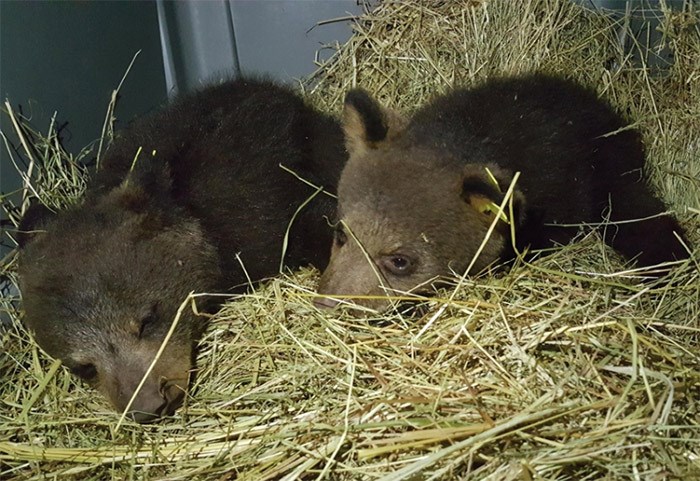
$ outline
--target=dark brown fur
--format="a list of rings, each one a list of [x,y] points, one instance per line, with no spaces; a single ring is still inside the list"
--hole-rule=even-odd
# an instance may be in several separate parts
[[[344,127],[350,158],[342,174],[339,187],[339,227],[328,268],[322,276],[319,292],[331,296],[375,296],[379,299],[357,300],[361,304],[381,308],[388,303],[381,297],[413,290],[442,276],[479,272],[495,261],[511,258],[516,250],[538,249],[569,242],[579,229],[562,225],[595,224],[610,220],[603,230],[605,241],[642,267],[688,257],[680,238],[684,235],[674,217],[662,214],[665,206],[650,192],[641,175],[645,157],[638,133],[620,129],[627,124],[593,93],[569,81],[541,75],[493,80],[471,90],[458,90],[438,98],[418,111],[407,123],[374,102],[364,91],[351,91],[345,100]],[[511,239],[511,223],[494,219],[516,172],[521,174],[510,199],[506,199],[506,210],[515,231],[515,250]],[[492,223],[495,229],[478,256],[478,251]],[[326,298],[318,303],[330,307],[337,302]]]
[[[224,292],[278,273],[285,232],[296,210],[316,191],[279,167],[281,163],[313,183],[334,190],[345,156],[341,129],[335,120],[311,109],[293,92],[265,81],[235,80],[181,98],[172,105],[138,122],[112,144],[83,202],[53,216],[39,205],[29,210],[21,226],[19,272],[26,321],[44,350],[63,361],[73,372],[99,387],[119,410],[124,410],[169,330],[178,308],[190,292]],[[205,323],[187,307],[158,363],[129,410],[136,420],[145,422],[170,413],[181,403],[193,364],[193,349]],[[334,213],[335,201],[321,192],[301,212],[291,228],[284,264],[291,268],[310,263],[325,268],[333,235],[325,219]]]

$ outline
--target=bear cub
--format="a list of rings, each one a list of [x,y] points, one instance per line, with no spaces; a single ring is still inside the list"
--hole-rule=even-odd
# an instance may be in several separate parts
[[[443,276],[477,273],[495,262],[513,257],[516,250],[540,249],[571,241],[581,224],[601,224],[604,241],[641,267],[687,258],[682,229],[674,218],[664,213],[664,204],[653,195],[643,180],[644,154],[639,134],[624,127],[628,124],[593,92],[567,80],[539,74],[491,80],[472,89],[459,89],[435,99],[406,120],[380,105],[363,90],[350,91],[346,96],[343,125],[349,157],[338,186],[338,222],[329,265],[322,277],[318,292],[331,297],[375,296],[379,298],[355,300],[358,304],[380,309],[388,304],[386,297],[413,290]],[[337,300],[325,297],[316,302],[323,307],[336,306]],[[510,194],[511,183],[516,173],[520,174]],[[491,228],[487,243],[481,246]]]
[[[339,122],[307,106],[295,92],[265,80],[238,80],[223,83],[177,99],[173,104],[138,121],[113,141],[82,202],[55,214],[37,204],[28,210],[20,226],[18,270],[26,322],[40,346],[79,376],[99,388],[119,411],[125,410],[167,334],[179,308],[190,292],[206,293],[223,292],[278,274],[282,262],[291,269],[308,263],[324,269],[333,235],[326,219],[334,215],[336,201],[315,186],[334,191],[346,156]],[[181,404],[193,366],[194,346],[201,334],[204,320],[185,307],[170,341],[128,410],[133,419],[145,423],[171,413]],[[315,185],[311,187],[280,167],[280,163]],[[283,257],[283,239],[289,237]],[[297,212],[311,196],[312,200]]]

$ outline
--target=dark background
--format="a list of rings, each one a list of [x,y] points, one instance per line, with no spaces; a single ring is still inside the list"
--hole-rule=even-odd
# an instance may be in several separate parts
[[[350,17],[361,14],[364,3],[352,0],[211,0],[194,2],[176,1],[0,1],[0,100],[8,99],[15,110],[30,118],[33,127],[45,134],[55,112],[64,146],[74,154],[100,137],[111,94],[119,83],[136,52],[140,52],[122,88],[115,114],[117,128],[164,103],[170,95],[195,88],[209,80],[241,73],[263,72],[285,82],[291,82],[314,72],[316,51],[327,57],[333,52],[323,46],[345,42],[351,33]],[[0,147],[0,193],[18,203],[21,180],[2,141]],[[0,113],[0,129],[12,144],[17,145],[8,116]],[[12,240],[1,233],[0,257],[13,246]],[[316,23],[340,19],[320,26]]]

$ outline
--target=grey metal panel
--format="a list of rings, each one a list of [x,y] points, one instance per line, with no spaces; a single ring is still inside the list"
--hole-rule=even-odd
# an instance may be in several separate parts
[[[317,69],[314,61],[317,51],[325,45],[345,42],[351,35],[350,19],[362,12],[362,6],[355,0],[216,0],[193,2],[175,2],[168,0],[157,0],[168,88],[173,93],[178,90],[188,91],[216,78],[240,74],[264,74],[285,82],[309,75]],[[346,19],[328,23],[324,22],[334,19]]]
[[[659,28],[665,9],[678,10],[685,8],[691,8],[700,9],[700,0],[571,0],[577,3],[594,10],[613,15],[621,20],[617,35],[623,51],[631,54],[634,62],[639,66],[645,65],[658,73],[663,73],[673,62],[673,52],[665,45],[664,34]]]
[[[269,0],[265,1],[245,0],[232,0],[231,4],[232,14],[238,48],[240,69],[244,73],[272,73],[281,80],[288,81],[306,76],[314,72],[317,68],[314,62],[316,52],[326,44],[344,43],[352,33],[350,21],[346,20],[362,13],[362,8],[356,0]],[[344,18],[344,20],[316,25],[320,22]]]
[[[158,0],[158,11],[168,90],[172,96],[179,90],[188,91],[196,88],[216,74],[227,76],[236,75],[238,71],[236,44],[229,4],[227,0],[214,0],[191,2],[178,2]]]

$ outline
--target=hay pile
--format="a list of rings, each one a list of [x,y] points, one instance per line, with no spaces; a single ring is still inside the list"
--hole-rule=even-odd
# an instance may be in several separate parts
[[[616,255],[591,234],[530,264],[519,264],[506,274],[492,278],[462,280],[458,289],[443,289],[416,311],[355,319],[340,312],[318,312],[309,301],[318,276],[312,269],[276,279],[232,301],[214,318],[201,344],[198,378],[187,405],[173,418],[151,427],[121,423],[105,401],[40,352],[17,322],[2,335],[0,410],[0,479],[235,479],[239,480],[298,479],[454,479],[475,480],[700,479],[700,283],[697,259],[677,270],[670,285],[638,284]],[[355,36],[320,73],[309,94],[319,106],[338,111],[346,88],[360,84],[390,105],[409,111],[437,92],[497,74],[543,70],[567,75],[593,86],[636,121],[648,147],[651,181],[683,221],[695,246],[700,245],[700,12],[671,15],[662,24],[677,61],[666,75],[654,76],[632,65],[616,42],[617,25],[608,18],[595,16],[563,0],[428,1],[385,3],[358,23]],[[56,145],[38,152],[59,160],[32,172],[44,192],[81,192],[83,175]],[[15,312],[12,298],[4,297],[4,308]],[[3,263],[4,273],[12,275],[12,261]]]

